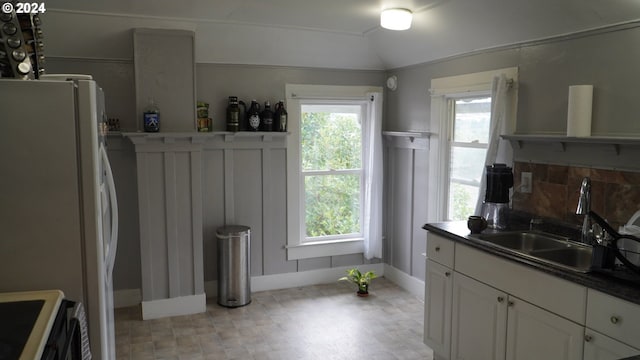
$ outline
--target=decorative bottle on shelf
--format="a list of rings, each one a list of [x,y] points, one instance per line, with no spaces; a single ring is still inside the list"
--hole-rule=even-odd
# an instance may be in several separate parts
[[[236,132],[239,130],[240,118],[240,106],[239,108],[240,103],[244,106],[244,103],[238,100],[237,96],[229,96],[229,103],[227,109],[227,131]]]
[[[260,127],[261,122],[260,115],[260,105],[255,99],[251,101],[250,109],[247,112],[247,116],[249,128],[248,130],[253,131],[258,131]]]
[[[273,131],[273,113],[271,109],[270,102],[266,101],[264,106],[264,110],[262,111],[260,115],[262,124],[262,131],[266,131],[269,132]]]
[[[287,119],[288,115],[286,110],[284,106],[284,101],[281,100],[276,104],[273,125],[273,131],[286,132],[287,130]]]
[[[160,124],[160,111],[153,98],[149,98],[149,103],[145,109],[143,113],[143,126],[145,132],[159,132]]]

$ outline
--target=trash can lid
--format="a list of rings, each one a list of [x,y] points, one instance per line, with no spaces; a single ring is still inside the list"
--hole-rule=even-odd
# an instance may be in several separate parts
[[[216,233],[218,237],[223,238],[224,238],[235,235],[239,235],[242,233],[246,233],[250,231],[250,227],[242,225],[227,225],[217,229]]]

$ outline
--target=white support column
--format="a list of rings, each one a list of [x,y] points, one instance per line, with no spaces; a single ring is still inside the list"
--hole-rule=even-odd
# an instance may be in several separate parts
[[[129,136],[135,146],[137,156],[142,276],[142,314],[144,319],[199,313],[206,311],[206,298],[204,290],[202,227],[202,163],[201,159],[202,145],[186,137],[159,137]],[[190,257],[186,258],[184,254],[185,244],[189,249]],[[189,168],[188,173],[179,169]]]

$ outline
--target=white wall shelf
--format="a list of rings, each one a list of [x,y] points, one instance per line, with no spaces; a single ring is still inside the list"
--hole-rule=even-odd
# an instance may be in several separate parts
[[[386,143],[390,146],[402,148],[423,149],[428,149],[429,138],[431,134],[430,132],[412,131],[382,131],[383,136],[386,138]]]
[[[568,144],[593,145],[604,146],[613,149],[616,155],[620,155],[621,147],[626,146],[640,147],[640,138],[624,137],[599,137],[595,136],[589,137],[570,137],[559,135],[502,135],[501,137],[511,142],[513,147],[519,149],[523,149],[526,143],[539,143],[548,144],[556,150],[566,152]]]
[[[255,138],[270,139],[282,137],[286,137],[289,132],[266,132],[256,131],[258,132],[248,131],[231,132],[225,131],[215,131],[213,132],[137,132],[124,132],[120,133],[116,132],[110,132],[109,135],[114,135],[121,134],[126,137],[151,138],[190,138],[188,137],[197,138],[207,138],[219,136],[223,136],[226,138]]]
[[[201,145],[205,147],[247,147],[251,148],[258,147],[286,147],[286,142],[287,132],[231,132],[221,131],[219,132],[159,132],[155,133],[139,132],[128,132],[122,133],[122,136],[129,138],[135,145],[161,146],[165,145],[170,146]]]
[[[431,134],[430,132],[410,131],[384,131],[381,133],[385,136],[390,137],[405,137],[409,138],[412,143],[416,138],[429,138]]]

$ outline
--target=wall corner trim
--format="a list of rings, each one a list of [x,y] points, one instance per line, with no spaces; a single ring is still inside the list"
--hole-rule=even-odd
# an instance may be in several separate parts
[[[384,264],[384,276],[388,279],[394,283],[407,291],[421,300],[424,301],[425,289],[425,282],[406,273],[388,264]]]
[[[130,289],[114,290],[114,306],[116,309],[119,308],[129,307],[138,305],[141,303],[142,299],[141,289]]]

